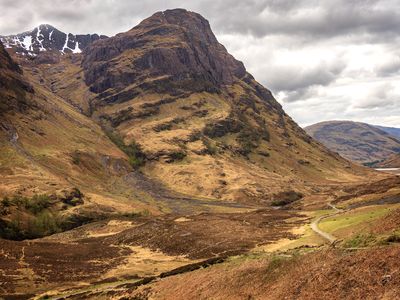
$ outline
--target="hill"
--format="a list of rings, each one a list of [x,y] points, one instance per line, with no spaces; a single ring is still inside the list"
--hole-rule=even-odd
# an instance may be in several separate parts
[[[346,159],[363,164],[369,164],[383,160],[400,151],[400,141],[386,132],[372,125],[357,122],[347,121],[328,121],[312,125],[305,128],[306,132],[320,142],[333,151],[337,152]]]

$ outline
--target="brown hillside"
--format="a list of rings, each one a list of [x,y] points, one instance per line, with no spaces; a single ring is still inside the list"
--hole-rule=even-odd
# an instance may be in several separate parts
[[[115,131],[123,136],[126,144],[134,141],[140,145],[146,156],[146,164],[141,169],[147,176],[157,179],[171,189],[187,194],[203,197],[257,203],[271,201],[273,194],[290,189],[306,194],[310,193],[312,185],[339,181],[358,180],[357,175],[365,171],[350,164],[311,139],[282,109],[270,92],[254,80],[245,70],[242,63],[234,59],[216,39],[207,21],[198,14],[179,9],[156,13],[129,31],[108,39],[96,41],[84,50],[81,67],[64,58],[57,66],[40,65],[41,75],[56,93],[91,116],[109,131]]]
[[[132,169],[127,160],[127,156],[111,142],[98,125],[42,85],[31,75],[37,71],[34,67],[23,73],[0,44],[0,61],[2,62],[0,72],[1,82],[0,97],[1,101],[0,138],[0,211],[0,236],[19,237],[31,236],[24,231],[32,229],[32,223],[42,213],[50,213],[58,218],[67,220],[74,215],[78,216],[78,220],[70,221],[79,226],[81,217],[86,221],[109,214],[124,211],[143,210],[146,205],[138,202],[133,188],[121,180],[121,176],[128,174]],[[79,193],[74,196],[73,188],[81,190],[85,196],[83,202]],[[130,201],[126,195],[121,195],[122,191],[129,194]],[[3,197],[11,199],[2,201]]]
[[[333,151],[337,152],[345,158],[358,163],[369,163],[383,160],[400,151],[400,141],[386,132],[372,125],[357,122],[347,121],[328,121],[312,125],[305,128],[307,133]]]

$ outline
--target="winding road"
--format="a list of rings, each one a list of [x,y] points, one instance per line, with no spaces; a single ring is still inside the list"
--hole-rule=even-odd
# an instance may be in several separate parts
[[[331,203],[327,205],[332,208],[335,211],[332,213],[330,213],[323,215],[319,217],[311,223],[311,229],[319,235],[330,242],[331,243],[335,242],[337,239],[336,237],[327,232],[325,232],[318,227],[319,224],[322,220],[327,218],[338,214],[344,211],[344,210],[339,209],[332,204]]]

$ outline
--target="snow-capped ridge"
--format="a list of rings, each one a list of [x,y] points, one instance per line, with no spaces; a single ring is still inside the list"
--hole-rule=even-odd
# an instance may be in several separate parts
[[[0,38],[6,49],[14,49],[16,53],[33,56],[46,51],[58,51],[63,54],[67,53],[78,54],[82,52],[88,45],[96,40],[106,38],[104,35],[92,34],[80,34],[64,33],[53,26],[48,24],[41,24],[33,29],[33,30],[14,35],[2,36]]]

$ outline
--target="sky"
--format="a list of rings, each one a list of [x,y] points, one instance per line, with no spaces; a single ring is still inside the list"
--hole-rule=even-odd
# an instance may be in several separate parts
[[[50,24],[65,32],[106,34],[110,36],[128,30],[157,11],[179,7],[200,13],[208,20],[219,41],[238,59],[244,62],[247,69],[261,84],[270,89],[289,115],[302,126],[328,120],[351,120],[386,126],[400,127],[400,1],[396,0],[200,0],[175,1],[145,0],[61,0],[34,0],[0,0],[0,35],[14,34],[29,30],[43,23]]]

